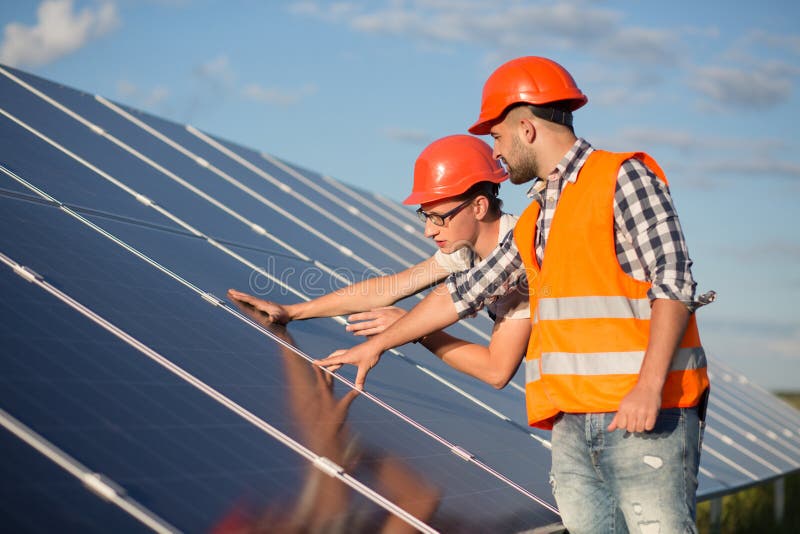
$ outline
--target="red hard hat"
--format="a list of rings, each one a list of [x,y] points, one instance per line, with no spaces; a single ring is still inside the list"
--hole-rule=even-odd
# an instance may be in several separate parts
[[[415,162],[413,191],[402,203],[407,204],[421,204],[460,195],[477,183],[485,181],[499,183],[507,179],[507,174],[492,154],[492,149],[483,141],[475,137],[467,135],[452,135],[433,142],[424,149]]]
[[[488,134],[492,124],[500,118],[509,106],[516,103],[527,103],[541,106],[556,102],[567,101],[569,111],[574,111],[587,103],[588,99],[579,89],[570,73],[559,64],[547,58],[531,56],[511,60],[497,68],[486,81],[483,90],[480,115],[477,121],[469,128],[469,132],[479,135]]]

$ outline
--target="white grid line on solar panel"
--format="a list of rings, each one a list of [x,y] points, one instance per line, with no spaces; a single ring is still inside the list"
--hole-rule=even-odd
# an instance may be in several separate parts
[[[423,258],[427,258],[430,254],[426,251],[414,245],[408,241],[402,236],[379,222],[375,218],[367,216],[362,210],[352,204],[348,204],[338,197],[301,173],[278,159],[266,153],[260,153],[260,156],[307,186],[315,190],[329,200],[340,206],[367,224],[375,228],[385,235]],[[199,133],[199,129],[191,128]]]
[[[738,408],[751,414],[753,420],[761,421],[763,425],[768,426],[781,434],[783,438],[790,440],[796,444],[800,444],[800,433],[794,432],[789,428],[792,419],[796,419],[797,415],[792,407],[787,405],[771,394],[747,384],[748,389],[745,393],[752,405],[740,404],[734,393],[723,388],[718,388],[731,399],[731,404],[736,404]],[[732,381],[723,379],[721,384],[732,389],[741,389],[744,384],[737,384]],[[715,383],[720,383],[717,379],[717,373],[710,372],[709,376],[714,379]]]
[[[501,412],[495,409],[484,402],[443,378],[434,372],[408,358],[404,355],[393,348],[389,351],[407,360],[421,371],[427,374],[436,380],[460,394],[504,421],[517,426],[517,423]],[[540,437],[528,431],[523,429],[528,435],[546,448],[551,450],[551,442]]]
[[[245,225],[252,231],[269,239],[293,254],[306,261],[312,260],[289,244],[266,231],[263,227],[241,215],[235,210],[218,201],[212,196],[206,193],[140,153],[115,137],[107,133],[101,128],[73,112],[48,96],[22,81],[0,67],[0,72],[23,87],[96,133],[152,167],[156,170]],[[99,169],[50,138],[6,111],[0,108],[0,113],[35,135],[89,168],[105,179],[132,195],[145,205],[160,209],[155,201],[137,192],[105,172]],[[346,256],[352,257],[378,274],[383,272],[353,253],[349,248],[340,246],[329,238],[293,216],[289,215],[295,222],[321,239]],[[342,281],[347,281],[344,277],[323,263],[314,259],[314,263],[328,274]],[[282,214],[289,214],[270,201],[259,195],[262,200],[270,207]],[[201,236],[205,235],[195,230],[191,230]],[[185,224],[184,228],[191,228]]]
[[[302,259],[309,260],[310,258],[283,241],[268,233],[261,226],[246,218],[237,212],[150,159],[99,127],[22,80],[0,67],[0,72],[16,83],[116,145],[138,158],[177,183],[188,189],[221,210],[247,225],[252,230],[270,239]],[[304,229],[311,232],[347,256],[351,257],[377,274],[384,274],[384,272],[346,247],[340,245],[298,218],[293,216],[264,197],[226,174],[211,166],[214,171],[221,177],[299,225]],[[84,160],[56,142],[0,108],[1,113],[29,131],[57,148],[77,161],[85,165],[115,185],[120,186],[120,182],[104,172],[89,164]],[[144,195],[135,192],[126,186],[122,189],[132,194],[142,203],[161,211],[157,203]],[[320,261],[313,260],[316,265],[330,275],[343,282],[349,282],[346,278]],[[465,321],[461,326],[471,331],[486,341],[491,338],[484,332]],[[203,237],[208,237],[187,224],[183,226]],[[525,391],[516,384],[511,386],[519,391]],[[203,159],[191,154],[192,160]],[[415,298],[422,299],[421,295],[417,294]]]
[[[326,175],[322,175],[322,179],[340,191],[348,195],[359,203],[360,205],[372,210],[376,214],[386,218],[398,227],[403,229],[404,231],[417,237],[428,245],[432,245],[429,240],[420,234],[416,226],[410,224],[406,221],[402,221],[395,215],[384,210],[379,212],[376,208],[370,208],[370,201],[362,195],[345,184]]]
[[[298,297],[305,300],[309,300],[309,297],[296,290],[282,281],[240,255],[199,231],[162,208],[152,203],[152,207],[198,237],[202,238],[211,245],[257,272],[261,275],[266,277],[272,281]],[[27,187],[41,197],[55,204],[61,208],[77,215],[76,212],[61,202],[7,168],[0,164],[0,171]],[[7,115],[5,111],[0,108],[0,114]],[[344,320],[338,317],[339,321]]]
[[[252,163],[193,127],[187,126],[187,131],[257,175],[275,185],[323,215],[344,229],[406,267],[412,266],[413,264],[384,246],[379,244],[318,205],[300,194],[292,188],[276,179]],[[379,268],[376,272],[383,273]],[[351,251],[352,255],[356,253]]]
[[[301,226],[305,223],[262,195],[235,178],[168,137],[151,126],[143,122],[97,94],[94,99],[143,130],[215,174],[227,182]],[[402,264],[411,266],[406,260],[387,248],[375,242],[314,202],[301,195],[291,187],[268,174],[243,158],[235,160],[267,181],[311,208],[323,216]],[[192,133],[213,146],[212,141],[192,128],[186,128]],[[343,246],[342,250],[345,254],[350,255],[350,250]],[[233,159],[237,155],[228,155]],[[218,150],[223,151],[221,146]]]
[[[754,409],[742,403],[742,399],[718,386],[714,392],[714,403],[708,407],[716,413],[718,408],[725,411],[733,418],[742,422],[741,426],[751,428],[758,431],[781,447],[792,451],[800,457],[800,448],[797,443],[792,442],[781,430],[786,428],[779,423],[765,417]],[[732,427],[737,428],[736,423],[731,423]]]
[[[725,464],[755,481],[761,480],[761,478],[739,465],[723,454],[720,453],[713,448],[704,443],[702,450],[703,453],[710,454]]]
[[[390,349],[391,353],[401,357],[406,361],[477,405],[499,418],[523,431],[546,448],[550,449],[550,442],[529,431],[522,429],[511,418],[468,393],[461,388],[422,365],[410,359],[401,352],[395,349]],[[294,288],[271,275],[262,269],[211,238],[200,234],[208,243],[217,248],[278,284],[302,299],[309,300],[309,298]],[[64,204],[11,171],[0,164],[0,171],[6,174],[47,200],[63,208],[68,209]],[[181,279],[194,290],[201,294],[203,298],[215,305],[224,305],[223,301],[217,297],[203,291],[192,284]],[[336,316],[330,318],[342,325],[348,324],[346,320],[341,317]],[[157,267],[162,267],[156,262],[147,257],[148,262]],[[136,250],[131,247],[131,251]]]
[[[800,456],[792,458],[757,436],[752,432],[743,429],[739,427],[731,420],[721,415],[716,411],[709,410],[708,417],[717,419],[729,428],[743,437],[748,441],[763,449],[772,455],[779,458],[787,463],[796,467],[800,467]],[[794,447],[790,446],[788,447],[794,449]]]
[[[772,421],[765,421],[760,413],[743,403],[742,399],[738,398],[723,390],[717,387],[714,393],[715,399],[713,407],[721,409],[728,413],[732,417],[740,420],[750,428],[761,430],[765,436],[779,445],[792,451],[796,454],[800,455],[800,448],[789,442],[783,437],[769,427],[773,425]],[[725,398],[720,400],[720,395]],[[744,414],[749,412],[750,416]]]
[[[524,386],[517,384],[513,379],[509,381],[508,385],[519,392],[521,392],[524,396],[526,393]]]
[[[758,402],[766,410],[762,416],[774,418],[780,415],[786,417],[799,427],[794,431],[790,430],[786,421],[781,421],[775,420],[776,424],[783,427],[781,432],[788,438],[800,440],[800,412],[787,403],[776,397],[757,384],[749,380],[742,375],[732,370],[721,363],[715,362],[716,366],[724,370],[719,374],[723,382],[731,384],[734,387],[748,387],[750,390],[750,395],[754,401]]]
[[[339,479],[366,497],[385,509],[401,518],[412,526],[424,532],[436,532],[435,530],[392,502],[382,495],[345,472],[344,468],[324,457],[315,453],[193,375],[91,310],[65,293],[54,287],[40,276],[32,275],[32,271],[8,257],[0,251],[0,262],[5,264],[18,274],[27,272],[28,276],[21,276],[27,281],[33,283],[63,302],[140,352],[165,369],[211,398],[259,429],[308,460],[318,469],[329,476]],[[70,213],[75,217],[81,219],[78,215]]]
[[[707,424],[705,432],[717,438],[718,440],[758,463],[778,474],[785,472],[752,451],[744,447],[728,435],[717,430],[714,426]]]
[[[15,123],[75,160],[133,197],[142,204],[153,209],[196,236],[204,239],[211,244],[240,261],[255,271],[306,301],[310,298],[285,284],[280,280],[260,267],[247,260],[165,209],[144,195],[139,193],[56,142],[1,108],[0,113]],[[300,259],[313,262],[317,266],[333,277],[345,282],[349,281],[334,270],[317,260],[312,260],[288,247],[289,251],[297,254]],[[25,182],[30,188],[39,194],[44,193],[31,184]],[[61,202],[45,194],[46,198],[61,205]],[[342,318],[335,318],[343,324],[348,324]],[[283,244],[280,240],[274,239],[277,244]],[[264,233],[265,236],[272,238],[269,234]],[[4,172],[8,170],[3,168]]]
[[[204,291],[152,259],[69,208],[37,188],[30,188],[38,193],[46,195],[46,199],[59,204],[61,210],[102,235],[170,277],[197,293],[212,305],[219,307],[255,328],[271,339],[311,362],[315,360],[303,351],[279,338],[269,331],[226,305],[223,301]],[[362,392],[363,395],[412,426],[416,428],[457,454],[463,449],[424,426],[369,392]],[[473,456],[467,460],[553,512],[558,512],[551,505],[504,475],[498,472]],[[508,417],[491,408],[490,413],[511,424],[518,429],[517,425]],[[0,171],[27,185],[24,179],[0,165]],[[460,394],[466,394],[461,389],[439,376],[438,380]],[[354,390],[354,384],[337,374],[331,374]],[[544,446],[549,446],[539,437],[527,431],[525,432]],[[397,352],[406,361],[414,363],[401,353]],[[489,407],[480,401],[478,405],[485,409]],[[467,396],[467,400],[473,400],[473,396]],[[429,370],[426,374],[433,374]]]
[[[107,477],[90,469],[4,410],[0,407],[0,424],[21,440],[81,482],[87,490],[92,492],[100,498],[113,504],[155,532],[164,533],[173,533],[179,530],[129,496],[121,486]],[[0,254],[0,261],[5,261],[4,257]]]
[[[401,207],[390,200],[375,192],[371,192],[372,197],[381,203],[385,206],[393,210],[395,213],[400,215],[409,221],[414,222],[418,222],[418,220],[412,212]]]
[[[705,476],[713,480],[717,480],[717,477],[710,471],[706,468],[700,464],[699,468],[699,472]]]

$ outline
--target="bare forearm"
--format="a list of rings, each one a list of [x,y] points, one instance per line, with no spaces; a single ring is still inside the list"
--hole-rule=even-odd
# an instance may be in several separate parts
[[[456,322],[458,318],[454,305],[447,290],[442,286],[437,286],[419,303],[410,311],[386,330],[370,339],[367,343],[371,343],[376,348],[383,351],[405,344],[442,329]]]
[[[660,391],[664,383],[674,355],[684,334],[688,322],[689,312],[683,302],[664,299],[656,299],[652,302],[650,325],[650,337],[644,360],[640,370],[639,383],[652,388],[656,388]]]
[[[372,278],[337,290],[310,301],[284,306],[292,319],[297,320],[344,315],[390,305],[406,295],[398,290],[403,288],[392,288],[392,281],[383,276],[379,278]]]
[[[502,388],[507,382],[498,363],[493,361],[491,352],[488,347],[468,342],[450,335],[440,330],[424,337],[420,343],[430,351],[451,367],[497,388]]]

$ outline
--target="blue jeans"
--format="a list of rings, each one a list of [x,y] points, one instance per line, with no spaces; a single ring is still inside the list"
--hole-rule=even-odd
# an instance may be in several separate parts
[[[695,520],[697,480],[703,425],[695,408],[662,409],[652,432],[630,433],[623,430],[608,432],[607,427],[615,413],[560,414],[552,431],[552,457],[551,484],[564,524],[571,534],[596,533],[623,533],[664,534],[697,532]]]

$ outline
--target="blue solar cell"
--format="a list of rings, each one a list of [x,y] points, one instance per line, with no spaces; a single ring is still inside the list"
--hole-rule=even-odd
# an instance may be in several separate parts
[[[151,532],[151,530],[124,511],[92,493],[77,479],[5,429],[0,427],[0,448],[3,452],[3,460],[0,464],[0,476],[4,482],[0,485],[0,512],[3,518],[3,530],[7,532],[90,532],[105,533],[111,530],[115,532]]]
[[[526,428],[510,425],[450,390],[441,391],[438,383],[405,362],[398,362],[394,356],[387,355],[385,362],[370,376],[370,390],[381,393],[397,408],[433,428],[452,441],[465,447],[496,467],[500,471],[546,499],[552,500],[546,480],[549,463],[549,452],[530,437]],[[229,285],[244,287],[251,281],[252,271],[196,239],[186,239],[175,234],[161,232],[126,222],[89,217],[94,222],[185,277],[206,291],[222,296]],[[331,342],[336,339],[339,347],[349,346],[361,340],[344,333],[343,328],[329,319],[293,323],[289,328],[300,348],[317,357],[327,355],[332,349]],[[304,275],[285,276],[280,273],[299,272],[303,264],[265,255],[265,261],[271,260],[275,273],[290,282]],[[140,285],[138,269],[132,276],[130,268],[115,268],[115,283]],[[173,321],[163,320],[141,328],[162,338],[170,337]],[[146,293],[137,292],[134,302],[128,304],[132,310],[158,309],[159,303],[147,297]],[[295,299],[283,294],[280,287],[274,285],[265,297],[287,301]],[[321,290],[329,290],[333,282],[322,278],[317,282]],[[459,416],[442,417],[442,407]],[[133,314],[126,319],[130,322],[139,321],[139,314]],[[352,369],[345,369],[344,374],[353,378]],[[516,408],[522,410],[521,395]],[[211,339],[206,341],[212,345],[218,341]],[[488,391],[488,386],[476,386]]]
[[[494,406],[515,421],[517,425],[527,425],[519,400],[520,391],[495,392],[469,378],[453,371],[445,365],[437,361],[427,363],[452,383]],[[104,120],[99,123],[109,131],[120,132],[135,136],[139,141],[137,145],[145,144],[150,148],[164,150],[166,145],[148,136],[117,115],[104,108],[98,108],[99,104],[86,95],[64,89],[42,81],[38,81],[49,93],[58,92],[59,97],[77,109],[90,108],[91,113],[103,115]],[[213,218],[203,217],[201,229],[215,236],[231,237],[227,230],[215,227],[211,222]],[[485,338],[478,338],[472,333],[459,326],[454,326],[451,330],[455,335],[473,341],[484,342]],[[257,212],[247,213],[245,203],[237,202],[237,210],[254,221],[258,216]],[[356,269],[348,272],[350,280],[358,280],[363,276],[363,272]],[[172,125],[169,132],[191,137],[184,129]],[[243,241],[253,236],[243,235],[241,227],[236,227],[237,237]],[[407,308],[414,303],[414,298],[398,304]],[[219,159],[215,150],[211,154],[202,154],[212,161],[215,156]],[[249,184],[257,188],[263,186],[264,181],[258,178],[257,183]],[[477,323],[485,328],[488,322],[484,319],[477,319]],[[191,206],[195,213],[209,206]],[[162,129],[168,129],[162,120],[157,126]],[[391,266],[390,260],[385,259],[381,266]],[[37,82],[35,77],[27,77],[28,81]],[[186,211],[182,210],[177,215],[186,216]],[[223,163],[216,162],[221,165],[230,160],[222,157]],[[189,222],[195,222],[198,216],[194,215]],[[186,161],[196,170],[196,165],[192,162]],[[319,252],[319,248],[311,247],[315,252]],[[329,260],[323,254],[320,259]],[[207,189],[207,184],[198,184]],[[156,200],[163,203],[160,196]],[[181,206],[189,210],[190,206]],[[273,229],[265,223],[266,228]],[[89,118],[97,119],[97,115]],[[541,434],[536,430],[533,434]],[[202,144],[208,150],[208,145]],[[364,252],[358,248],[359,253]],[[175,205],[171,203],[168,207]]]
[[[309,252],[328,251],[329,256],[325,258],[332,266],[346,268],[355,273],[363,272],[364,266],[294,224],[289,224],[265,206],[179,154],[120,118],[116,118],[130,135],[159,147],[162,153],[168,151],[172,160],[170,166],[180,165],[184,171],[190,167],[193,181],[205,187],[216,187],[217,201],[227,200],[235,203],[221,207],[193,193],[165,174],[109,141],[7,78],[0,76],[0,97],[9,98],[23,121],[67,147],[78,156],[84,158],[114,180],[124,182],[124,186],[154,201],[202,232],[224,240],[240,242],[255,247],[276,246],[274,242],[252,231],[248,223],[257,224],[285,241]],[[107,180],[85,168],[75,179],[78,186],[61,192],[58,197],[62,202],[79,204],[85,207],[128,215],[116,209],[118,197],[104,195],[102,182]],[[46,183],[54,173],[26,173],[27,179],[34,183]],[[255,218],[247,222],[237,219],[237,212],[241,209],[253,213]],[[102,107],[87,96],[85,103]],[[12,131],[23,131],[21,126],[13,125]],[[284,201],[282,193],[272,200]],[[65,92],[65,96],[74,95],[69,90]],[[143,218],[133,214],[132,218]],[[28,143],[27,139],[18,142]]]
[[[305,253],[329,250],[329,264],[351,268],[360,276],[366,266],[360,264],[350,265],[350,259],[337,251],[336,243],[351,249],[358,245],[365,260],[373,265],[395,269],[403,266],[354,236],[349,229],[327,221],[320,212],[306,205],[297,198],[238,164],[228,164],[230,160],[203,142],[204,151],[196,154],[215,164],[224,164],[230,175],[228,180],[202,166],[103,105],[91,96],[21,73],[15,74],[79,115],[95,124],[180,178],[190,182],[222,203],[261,225],[284,240],[307,248]],[[103,141],[94,140],[92,147],[84,145],[81,138],[71,135],[76,130],[87,131],[87,128],[30,93],[27,102],[21,94],[19,105],[25,109],[21,120],[30,120],[34,127],[57,139],[100,167],[169,209],[191,223],[203,222],[207,232],[233,240],[241,233],[241,225],[216,228],[217,219],[204,218],[203,212],[219,211],[209,204],[197,202],[182,206],[180,200],[195,197],[168,177],[130,155],[110,143],[107,151]],[[327,243],[272,210],[265,202],[270,202],[319,231],[331,240]],[[27,113],[34,108],[46,112],[49,106],[52,123],[44,123],[37,120],[39,113]],[[232,180],[261,194],[261,201],[228,181]],[[182,142],[193,137],[183,128],[176,128],[174,133],[184,136],[176,140]],[[354,225],[360,222],[348,214]],[[378,236],[373,236],[373,242],[378,244]],[[3,85],[14,84],[9,79]]]
[[[0,140],[6,148],[1,163],[6,170],[48,184],[50,192],[65,203],[76,206],[83,205],[97,209],[113,209],[116,214],[138,219],[156,224],[177,227],[165,217],[137,202],[123,203],[131,196],[119,188],[104,180],[92,176],[92,172],[69,156],[58,151],[47,143],[4,116],[0,114]],[[15,181],[3,179],[3,188],[21,192],[29,191]],[[8,84],[0,83],[0,99],[6,99]],[[125,207],[115,207],[124,203]]]
[[[305,444],[324,433],[327,412],[309,400],[319,396],[319,380],[305,361],[292,354],[282,354],[277,345],[255,330],[215,308],[136,257],[51,207],[0,198],[2,224],[17,225],[22,213],[30,219],[14,240],[0,238],[0,251],[23,262],[154,349],[169,356],[170,360],[211,384],[243,406]],[[362,445],[382,456],[395,456],[431,478],[442,493],[440,507],[443,519],[458,510],[473,508],[470,519],[482,525],[511,519],[519,528],[554,520],[557,516],[479,469],[463,463],[455,455],[364,398],[357,398],[350,407],[347,423]],[[403,376],[413,368],[399,361],[386,366],[402,386],[387,380],[387,395],[404,393],[394,406],[419,406],[418,411],[448,431],[455,416],[442,418],[441,398],[426,399],[414,386],[414,379]],[[172,234],[148,229],[148,243],[171,239],[174,257],[184,257],[188,261],[204,263],[206,244]],[[494,437],[486,443],[497,441],[499,429],[489,428],[493,421],[481,422],[487,416],[455,403],[449,409],[472,421],[471,427],[462,423],[458,428]],[[300,344],[330,343],[330,335],[314,337],[311,328],[303,333]],[[469,503],[469,494],[492,503],[492,515]],[[303,410],[311,410],[312,420],[301,417]],[[330,403],[342,401],[338,390]],[[37,235],[37,243],[27,239],[27,235]],[[189,254],[192,245],[201,245]],[[524,450],[516,451],[521,460]],[[117,273],[127,273],[121,280]]]
[[[185,531],[206,531],[237,507],[243,497],[261,505],[282,501],[298,501],[307,477],[317,471],[304,459],[254,427],[44,291],[25,283],[4,266],[0,270],[0,285],[4,296],[0,309],[8,328],[2,335],[3,354],[0,360],[0,396],[3,408],[82,463],[112,479],[132,497],[164,519]],[[69,517],[69,504],[77,501],[64,493],[73,488],[49,469],[26,471],[42,462],[13,464],[6,456],[3,463],[7,481],[20,479],[20,488],[3,483],[3,487],[22,492],[15,501],[30,500],[27,489],[49,495],[57,519],[60,513]],[[379,518],[386,513],[333,478],[320,498],[347,498],[361,511]],[[23,522],[30,519],[33,503],[5,515]],[[342,519],[352,511],[346,505],[334,513]],[[49,530],[46,523],[34,525],[33,531]],[[82,520],[91,527],[94,516],[88,515]],[[112,514],[97,514],[97,522]],[[87,511],[99,507],[89,504],[82,507]]]

